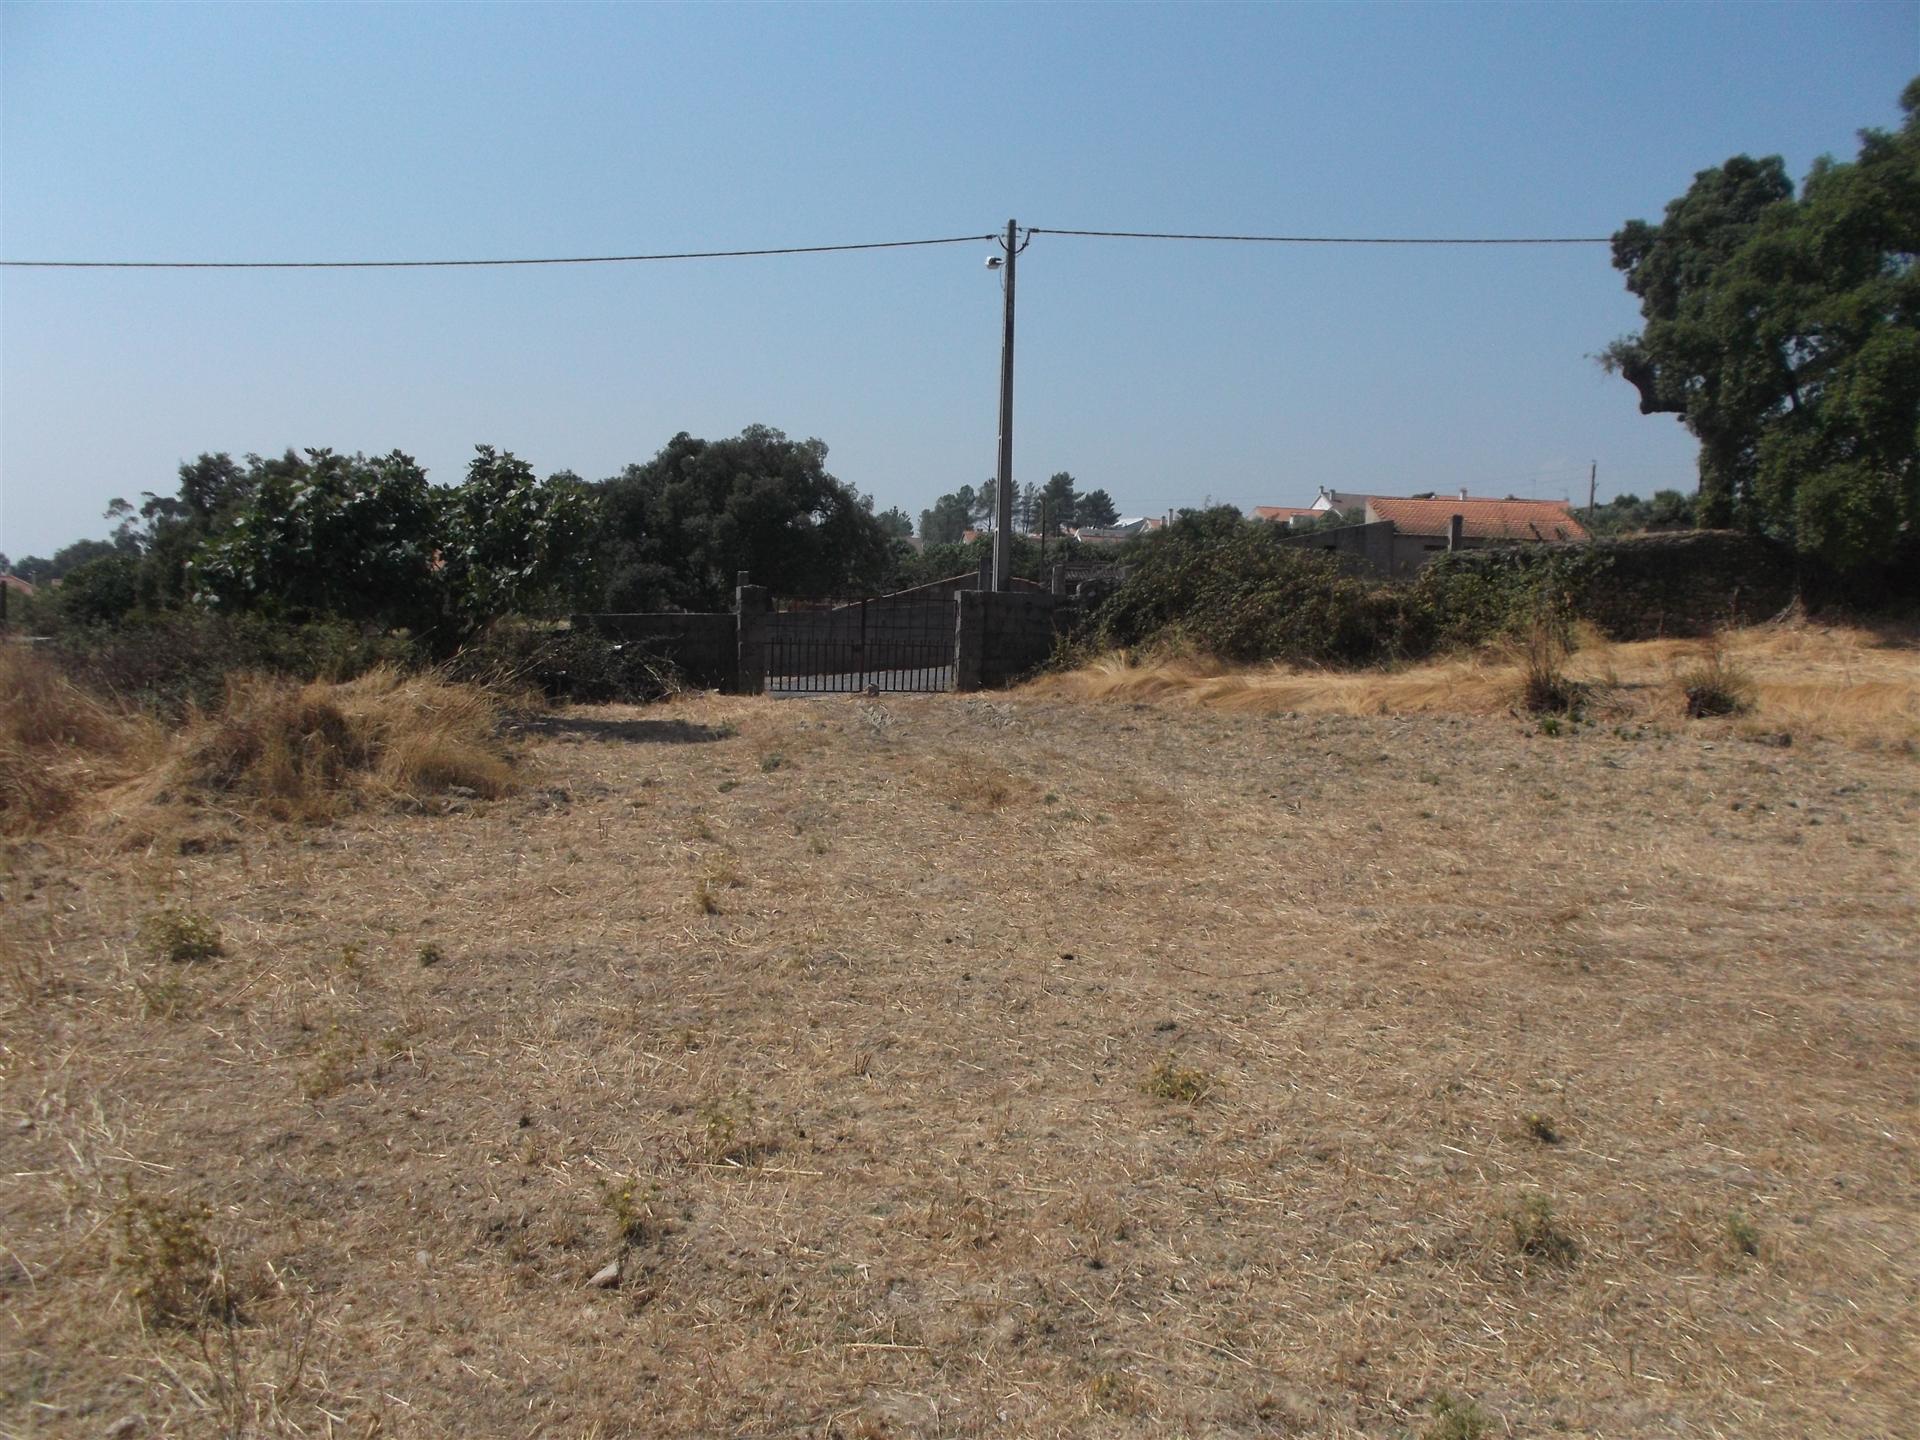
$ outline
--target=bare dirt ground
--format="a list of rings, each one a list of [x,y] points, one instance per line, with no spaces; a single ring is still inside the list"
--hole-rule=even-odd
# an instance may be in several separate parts
[[[1906,749],[1800,737],[1783,749],[1721,722],[1604,724],[1550,737],[1509,716],[1260,714],[1026,696],[781,702],[691,698],[658,708],[561,711],[528,737],[517,794],[302,827],[202,816],[140,849],[108,834],[8,842],[0,1032],[0,1430],[13,1435],[1606,1436],[1910,1436],[1920,1395],[1920,766]],[[225,954],[192,963],[159,958],[151,916],[166,908],[218,924]]]

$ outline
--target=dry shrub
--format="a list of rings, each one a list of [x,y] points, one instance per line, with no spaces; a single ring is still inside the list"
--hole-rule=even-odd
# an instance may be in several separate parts
[[[1520,671],[1519,703],[1527,712],[1535,714],[1566,714],[1575,711],[1586,697],[1588,687],[1567,674],[1566,665],[1575,644],[1570,626],[1560,617],[1541,613],[1532,620],[1518,642],[1516,656]]]
[[[347,684],[299,683],[257,675],[233,679],[220,710],[191,722],[175,756],[162,769],[155,798],[169,792],[210,792],[248,799],[279,819],[323,819],[371,797],[422,797],[461,787],[491,799],[510,791],[514,779],[500,739],[498,705],[486,692],[432,675],[407,675],[383,666]]]
[[[1500,715],[1514,705],[1525,678],[1512,644],[1401,667],[1339,671],[1276,665],[1235,668],[1219,662],[1113,652],[1068,671],[1043,676],[1022,688],[1026,694],[1082,702],[1146,703],[1252,714],[1419,714]],[[1724,631],[1717,637],[1730,665],[1751,679],[1751,710],[1772,730],[1845,741],[1856,747],[1920,749],[1920,637],[1901,627],[1816,624],[1800,621]],[[1684,716],[1686,697],[1675,676],[1701,659],[1700,641],[1679,638],[1603,643],[1583,635],[1564,665],[1568,676],[1587,687],[1584,709],[1604,711],[1608,719],[1666,724]]]
[[[0,833],[23,833],[43,826],[71,810],[82,794],[103,783],[124,779],[157,745],[157,732],[150,723],[100,700],[75,686],[49,659],[20,644],[0,645]]]
[[[1685,699],[1686,713],[1692,719],[1744,714],[1751,710],[1754,703],[1754,684],[1748,672],[1732,659],[1722,638],[1717,635],[1710,640],[1697,660],[1681,671],[1676,678]]]

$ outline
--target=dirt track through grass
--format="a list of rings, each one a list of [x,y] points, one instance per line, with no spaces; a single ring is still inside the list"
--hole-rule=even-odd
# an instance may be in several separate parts
[[[1916,1374],[1919,774],[1910,755],[1805,740],[1778,750],[1714,725],[1541,735],[1504,718],[1267,717],[1028,699],[893,698],[568,711],[530,738],[529,784],[513,799],[261,830],[205,818],[147,852],[66,840],[7,852],[0,1148],[0,1428],[24,1434],[125,1434],[1424,1435],[1442,1393],[1475,1402],[1498,1434],[1898,1435],[1911,1423]],[[232,1326],[144,1327],[130,1295],[127,1193],[203,1206],[237,1316]],[[150,957],[140,924],[163,906],[217,921],[227,954],[187,966]]]

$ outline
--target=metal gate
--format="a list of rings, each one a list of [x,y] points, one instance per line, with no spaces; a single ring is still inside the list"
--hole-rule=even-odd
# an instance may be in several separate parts
[[[956,608],[952,597],[901,595],[782,610],[768,616],[767,647],[768,693],[775,695],[878,692],[934,692],[952,689],[956,638]]]

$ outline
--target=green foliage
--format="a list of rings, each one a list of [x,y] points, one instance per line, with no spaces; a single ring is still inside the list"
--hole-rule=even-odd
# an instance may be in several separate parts
[[[1644,500],[1628,491],[1581,514],[1580,518],[1590,534],[1600,538],[1649,531],[1668,531],[1692,528],[1694,513],[1694,497],[1672,489],[1656,491],[1650,500]]]
[[[1920,192],[1920,79],[1901,95],[1906,121],[1897,133],[1864,131],[1855,162],[1817,161],[1797,197],[1780,159],[1738,157],[1698,175],[1686,194],[1670,203],[1660,225],[1633,220],[1613,236],[1614,262],[1641,303],[1644,329],[1609,346],[1601,361],[1636,387],[1643,413],[1675,414],[1701,441],[1698,521],[1711,527],[1737,524],[1792,540],[1845,575],[1890,562],[1905,528],[1920,521]]]
[[[1076,520],[1078,524],[1100,527],[1114,525],[1119,519],[1119,511],[1105,489],[1097,489],[1078,498],[1075,507]]]
[[[1267,523],[1246,521],[1232,508],[1186,513],[1140,548],[1132,575],[1096,614],[1097,643],[1121,648],[1161,642],[1187,646],[1235,663],[1280,660],[1306,664],[1363,664],[1425,651],[1432,644],[1432,620],[1412,590],[1351,574],[1331,555],[1281,543],[1284,531]]]
[[[137,558],[123,553],[113,552],[84,562],[67,573],[58,589],[51,592],[60,618],[78,626],[110,625],[122,621],[136,609],[139,603],[140,564]]]
[[[592,531],[596,506],[587,488],[572,476],[558,476],[542,485],[529,465],[510,454],[482,444],[470,464],[465,481],[440,496],[436,544],[440,564],[436,577],[448,612],[462,631],[469,634],[505,614],[549,610],[553,591],[567,568],[584,558]]]
[[[825,468],[827,445],[816,439],[792,441],[777,429],[756,425],[729,439],[706,441],[681,432],[646,465],[634,465],[599,487],[600,516],[596,540],[601,606],[609,611],[716,610],[727,609],[740,570],[777,594],[813,597],[862,593],[874,589],[891,564],[894,543],[858,492],[833,477]]]
[[[978,490],[971,486],[963,486],[957,491],[938,497],[932,507],[921,512],[919,534],[926,547],[958,545],[962,543],[966,531],[984,523],[994,510],[994,482],[990,481]]]
[[[296,622],[329,617],[415,629],[430,628],[438,616],[435,578],[436,504],[424,470],[399,450],[375,459],[318,449],[260,468],[256,480],[230,517],[187,564],[194,594],[231,612],[252,612]]]
[[[1079,514],[1080,498],[1074,476],[1064,471],[1053,474],[1041,491],[1039,503],[1045,526],[1050,532],[1082,523]]]

